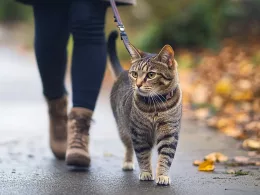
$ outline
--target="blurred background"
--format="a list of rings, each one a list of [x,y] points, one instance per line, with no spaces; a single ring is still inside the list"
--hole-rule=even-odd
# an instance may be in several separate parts
[[[180,76],[184,94],[185,111],[194,119],[206,122],[209,126],[237,139],[249,141],[248,139],[256,141],[258,145],[249,145],[245,143],[245,147],[260,147],[260,75],[260,0],[160,0],[138,0],[137,6],[131,7],[121,7],[120,12],[131,42],[140,49],[151,53],[159,51],[166,43],[173,46],[179,66]],[[0,1],[0,44],[17,49],[22,54],[33,54],[33,20],[31,7],[18,4],[11,0]],[[122,43],[118,41],[118,49],[122,63],[125,67],[129,66],[129,57]],[[108,10],[106,31],[107,34],[115,28],[112,11]],[[68,47],[71,56],[73,42],[71,38]],[[105,78],[112,82],[109,76]]]

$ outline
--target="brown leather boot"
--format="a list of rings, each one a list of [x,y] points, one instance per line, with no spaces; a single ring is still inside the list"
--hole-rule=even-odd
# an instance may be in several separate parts
[[[49,126],[50,134],[49,136],[50,140],[50,146],[52,151],[56,158],[61,159],[65,159],[66,150],[67,146],[67,96],[63,96],[63,97],[58,99],[52,100],[47,100],[48,106],[50,128]]]
[[[68,117],[68,142],[66,154],[66,161],[67,165],[88,167],[90,164],[90,157],[88,148],[89,144],[89,131],[92,115],[93,112],[91,110],[84,108],[76,107],[71,109],[71,111]]]

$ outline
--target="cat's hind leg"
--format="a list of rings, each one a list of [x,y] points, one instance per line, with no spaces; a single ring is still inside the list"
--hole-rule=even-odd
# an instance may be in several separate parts
[[[133,154],[134,152],[133,146],[130,134],[121,129],[119,129],[120,131],[119,130],[120,134],[120,137],[125,147],[126,151],[125,150],[125,155],[122,169],[125,171],[130,171],[134,170]]]

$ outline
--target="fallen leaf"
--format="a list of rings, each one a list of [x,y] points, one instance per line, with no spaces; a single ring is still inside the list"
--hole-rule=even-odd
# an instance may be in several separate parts
[[[218,129],[223,128],[228,126],[229,127],[234,126],[234,122],[227,118],[221,117],[223,118],[221,118],[218,120],[216,125]]]
[[[253,92],[249,90],[245,90],[247,91],[235,91],[232,95],[232,99],[236,101],[245,101],[252,100],[253,98]]]
[[[217,159],[215,151],[214,153],[211,153],[204,157],[205,160],[207,160],[211,161],[216,162]]]
[[[257,152],[255,151],[249,151],[248,154],[249,157],[252,157],[257,156]]]
[[[256,150],[260,150],[260,141],[255,140],[251,139],[247,139],[246,141],[245,139],[242,145],[243,147],[247,149],[247,148],[250,149]]]
[[[235,107],[234,103],[230,103],[226,104],[223,108],[222,107],[223,113],[233,115],[235,112],[236,114],[236,105]]]
[[[236,115],[235,114],[235,118],[236,122],[240,123],[244,123],[249,121],[250,119],[249,115],[246,113],[240,113]]]
[[[206,160],[200,164],[198,168],[199,171],[204,171],[208,172],[209,171],[213,171],[215,169],[214,162],[210,160]]]
[[[227,96],[231,93],[232,87],[232,83],[230,79],[228,78],[224,78],[222,79],[218,82],[217,83],[215,89],[216,93],[220,95]]]
[[[236,156],[235,158],[234,156],[234,161],[238,163],[244,164],[248,164],[249,162],[249,158],[244,156]]]
[[[228,136],[236,138],[240,136],[242,135],[240,134],[242,134],[240,130],[234,127],[224,127],[226,128],[221,128],[222,133],[223,132]]]
[[[228,174],[235,174],[235,170],[231,169],[230,169],[225,172]]]
[[[250,80],[241,79],[243,80],[239,80],[237,84],[241,90],[247,90],[251,89],[252,85],[252,83],[250,81]]]
[[[250,131],[256,131],[259,127],[257,126],[259,126],[257,121],[253,121],[245,125],[245,130]]]
[[[228,159],[228,157],[223,154],[218,152],[213,152],[215,153],[211,153],[204,157],[205,160],[209,160],[215,162],[226,162]]]
[[[219,96],[214,96],[216,97],[213,97],[212,103],[214,106],[214,107],[218,108],[218,109],[222,107],[224,102],[223,98]]]
[[[228,157],[220,153],[218,153],[217,160],[217,162],[226,162],[228,159]]]
[[[194,162],[193,160],[193,164],[194,166],[198,166],[204,161],[199,160],[195,160]]]

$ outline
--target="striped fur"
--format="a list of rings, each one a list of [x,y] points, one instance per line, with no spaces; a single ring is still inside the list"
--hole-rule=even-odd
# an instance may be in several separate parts
[[[133,156],[134,150],[136,155],[140,169],[140,180],[153,180],[153,176],[151,164],[151,152],[154,145],[157,145],[158,159],[156,173],[156,183],[160,185],[169,185],[170,181],[168,174],[175,154],[179,136],[182,112],[182,94],[179,83],[177,68],[177,63],[174,59],[173,49],[169,46],[165,46],[159,54],[148,54],[140,51],[132,46],[133,50],[136,54],[129,71],[123,71],[118,77],[112,89],[111,96],[111,104],[121,139],[125,146],[126,150],[124,162],[123,166],[123,170],[133,170]],[[166,100],[164,95],[174,91],[173,96]],[[149,71],[156,73],[155,78],[148,78]],[[133,70],[138,74],[137,78],[133,78]],[[136,86],[141,84],[140,89]]]

